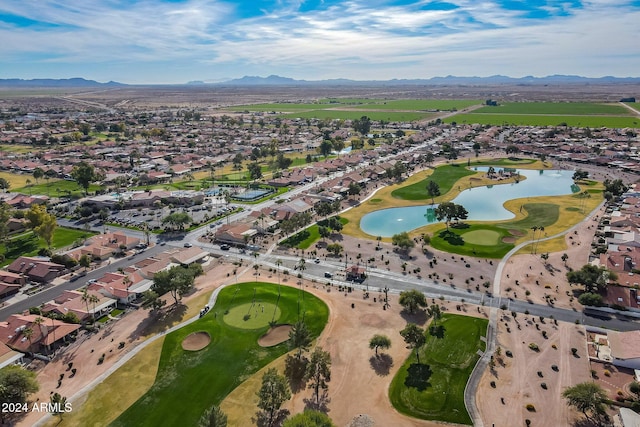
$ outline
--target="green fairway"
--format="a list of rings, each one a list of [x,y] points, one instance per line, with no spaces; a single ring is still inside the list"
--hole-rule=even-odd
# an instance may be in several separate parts
[[[272,306],[279,305],[280,317],[274,320],[279,324],[292,324],[303,317],[314,339],[320,334],[328,319],[328,307],[315,296],[295,288],[260,282],[250,282],[227,287],[220,292],[215,305],[207,315],[183,328],[166,335],[155,383],[141,398],[118,417],[111,425],[116,426],[196,426],[200,417],[212,404],[219,405],[227,394],[260,369],[288,351],[286,342],[268,348],[260,347],[257,342],[269,329],[268,325],[255,329],[236,328],[227,324],[226,317],[234,308],[259,302]],[[211,344],[201,351],[191,352],[182,349],[182,340],[191,333],[198,331],[207,331],[212,339]]]
[[[409,356],[393,379],[389,391],[391,403],[399,412],[416,418],[463,424],[473,424],[464,406],[464,389],[478,357],[477,350],[484,351],[485,345],[480,338],[486,335],[488,321],[484,319],[448,314],[443,314],[437,324],[433,335],[428,331],[426,344],[420,349],[420,364],[418,364],[414,352]]]
[[[515,228],[525,231],[534,226],[543,227],[547,227],[557,222],[560,214],[559,206],[552,203],[526,203],[522,205],[522,209],[528,213],[526,217],[520,220],[499,224],[506,228]]]
[[[453,165],[446,165],[436,168],[432,174],[423,180],[407,186],[396,189],[391,194],[393,197],[404,200],[425,200],[430,199],[426,189],[428,181],[434,180],[439,185],[441,194],[446,194],[458,180],[466,176],[472,175],[476,172],[468,170],[465,166],[455,164]]]

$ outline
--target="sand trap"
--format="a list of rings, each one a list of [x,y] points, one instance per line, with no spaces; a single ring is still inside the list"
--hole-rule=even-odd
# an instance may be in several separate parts
[[[182,349],[190,351],[197,351],[203,349],[211,342],[211,338],[208,332],[200,331],[202,332],[195,332],[188,335],[182,342]]]
[[[269,330],[266,334],[259,338],[258,344],[263,347],[268,347],[276,345],[288,340],[289,336],[289,333],[291,329],[291,325],[279,325],[269,329]]]

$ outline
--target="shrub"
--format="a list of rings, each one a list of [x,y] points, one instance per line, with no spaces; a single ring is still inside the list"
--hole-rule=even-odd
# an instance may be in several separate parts
[[[604,370],[604,374],[606,377],[610,377],[611,376],[611,372],[608,370]]]
[[[544,383],[541,383],[541,388],[544,388],[542,389],[547,390],[547,386],[546,383],[542,382]]]
[[[532,404],[527,404],[525,407],[527,411],[532,412],[536,412],[536,409],[534,405]]]
[[[525,419],[525,423],[527,427],[531,426],[531,420],[529,419]]]
[[[538,376],[542,378],[543,377],[545,376],[543,375],[542,371],[538,371],[537,374]]]
[[[571,348],[571,352],[573,356],[577,356],[577,352],[578,352],[577,348]]]
[[[537,344],[535,343],[530,343],[528,347],[532,350],[536,352],[540,351],[539,350],[539,348]]]
[[[558,372],[559,370],[558,366],[556,365],[552,365],[551,368],[553,371]]]
[[[506,350],[505,353],[506,356],[510,358],[513,358],[513,355],[511,351],[510,350]]]
[[[102,364],[104,362],[105,354],[103,353],[100,357],[98,361],[98,365]]]
[[[496,388],[496,384],[495,381],[491,381],[490,384],[490,385],[492,388]]]
[[[551,347],[555,350],[557,350],[557,348],[556,344],[552,344],[552,346]]]

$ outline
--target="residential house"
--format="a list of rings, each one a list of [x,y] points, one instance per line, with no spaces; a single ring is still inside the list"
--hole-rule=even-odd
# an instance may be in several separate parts
[[[5,321],[0,323],[0,341],[12,349],[23,353],[49,351],[54,348],[62,342],[67,341],[72,338],[81,325],[76,324],[71,324],[56,320],[35,315],[13,314]],[[31,331],[31,336],[24,333],[27,329]],[[38,323],[37,319],[42,320],[42,323]]]
[[[19,257],[6,268],[10,272],[23,275],[30,281],[41,283],[48,283],[63,273],[65,269],[64,266],[56,263],[50,262],[48,258],[36,257]]]

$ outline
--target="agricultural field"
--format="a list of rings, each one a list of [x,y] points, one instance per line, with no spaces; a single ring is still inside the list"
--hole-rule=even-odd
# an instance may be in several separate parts
[[[631,111],[619,104],[587,103],[568,103],[524,102],[522,103],[511,103],[495,106],[486,106],[468,114],[460,114],[444,119],[448,123],[496,125],[541,126],[606,127],[613,128],[640,127],[640,117],[635,116]]]
[[[273,103],[237,106],[227,109],[232,111],[263,112],[274,112],[284,117],[290,118],[347,119],[356,119],[366,115],[373,120],[396,121],[411,121],[420,120],[432,117],[433,113],[437,111],[447,111],[464,109],[470,106],[481,104],[480,100],[417,100],[413,99],[403,100],[363,99],[326,99],[313,103]]]

